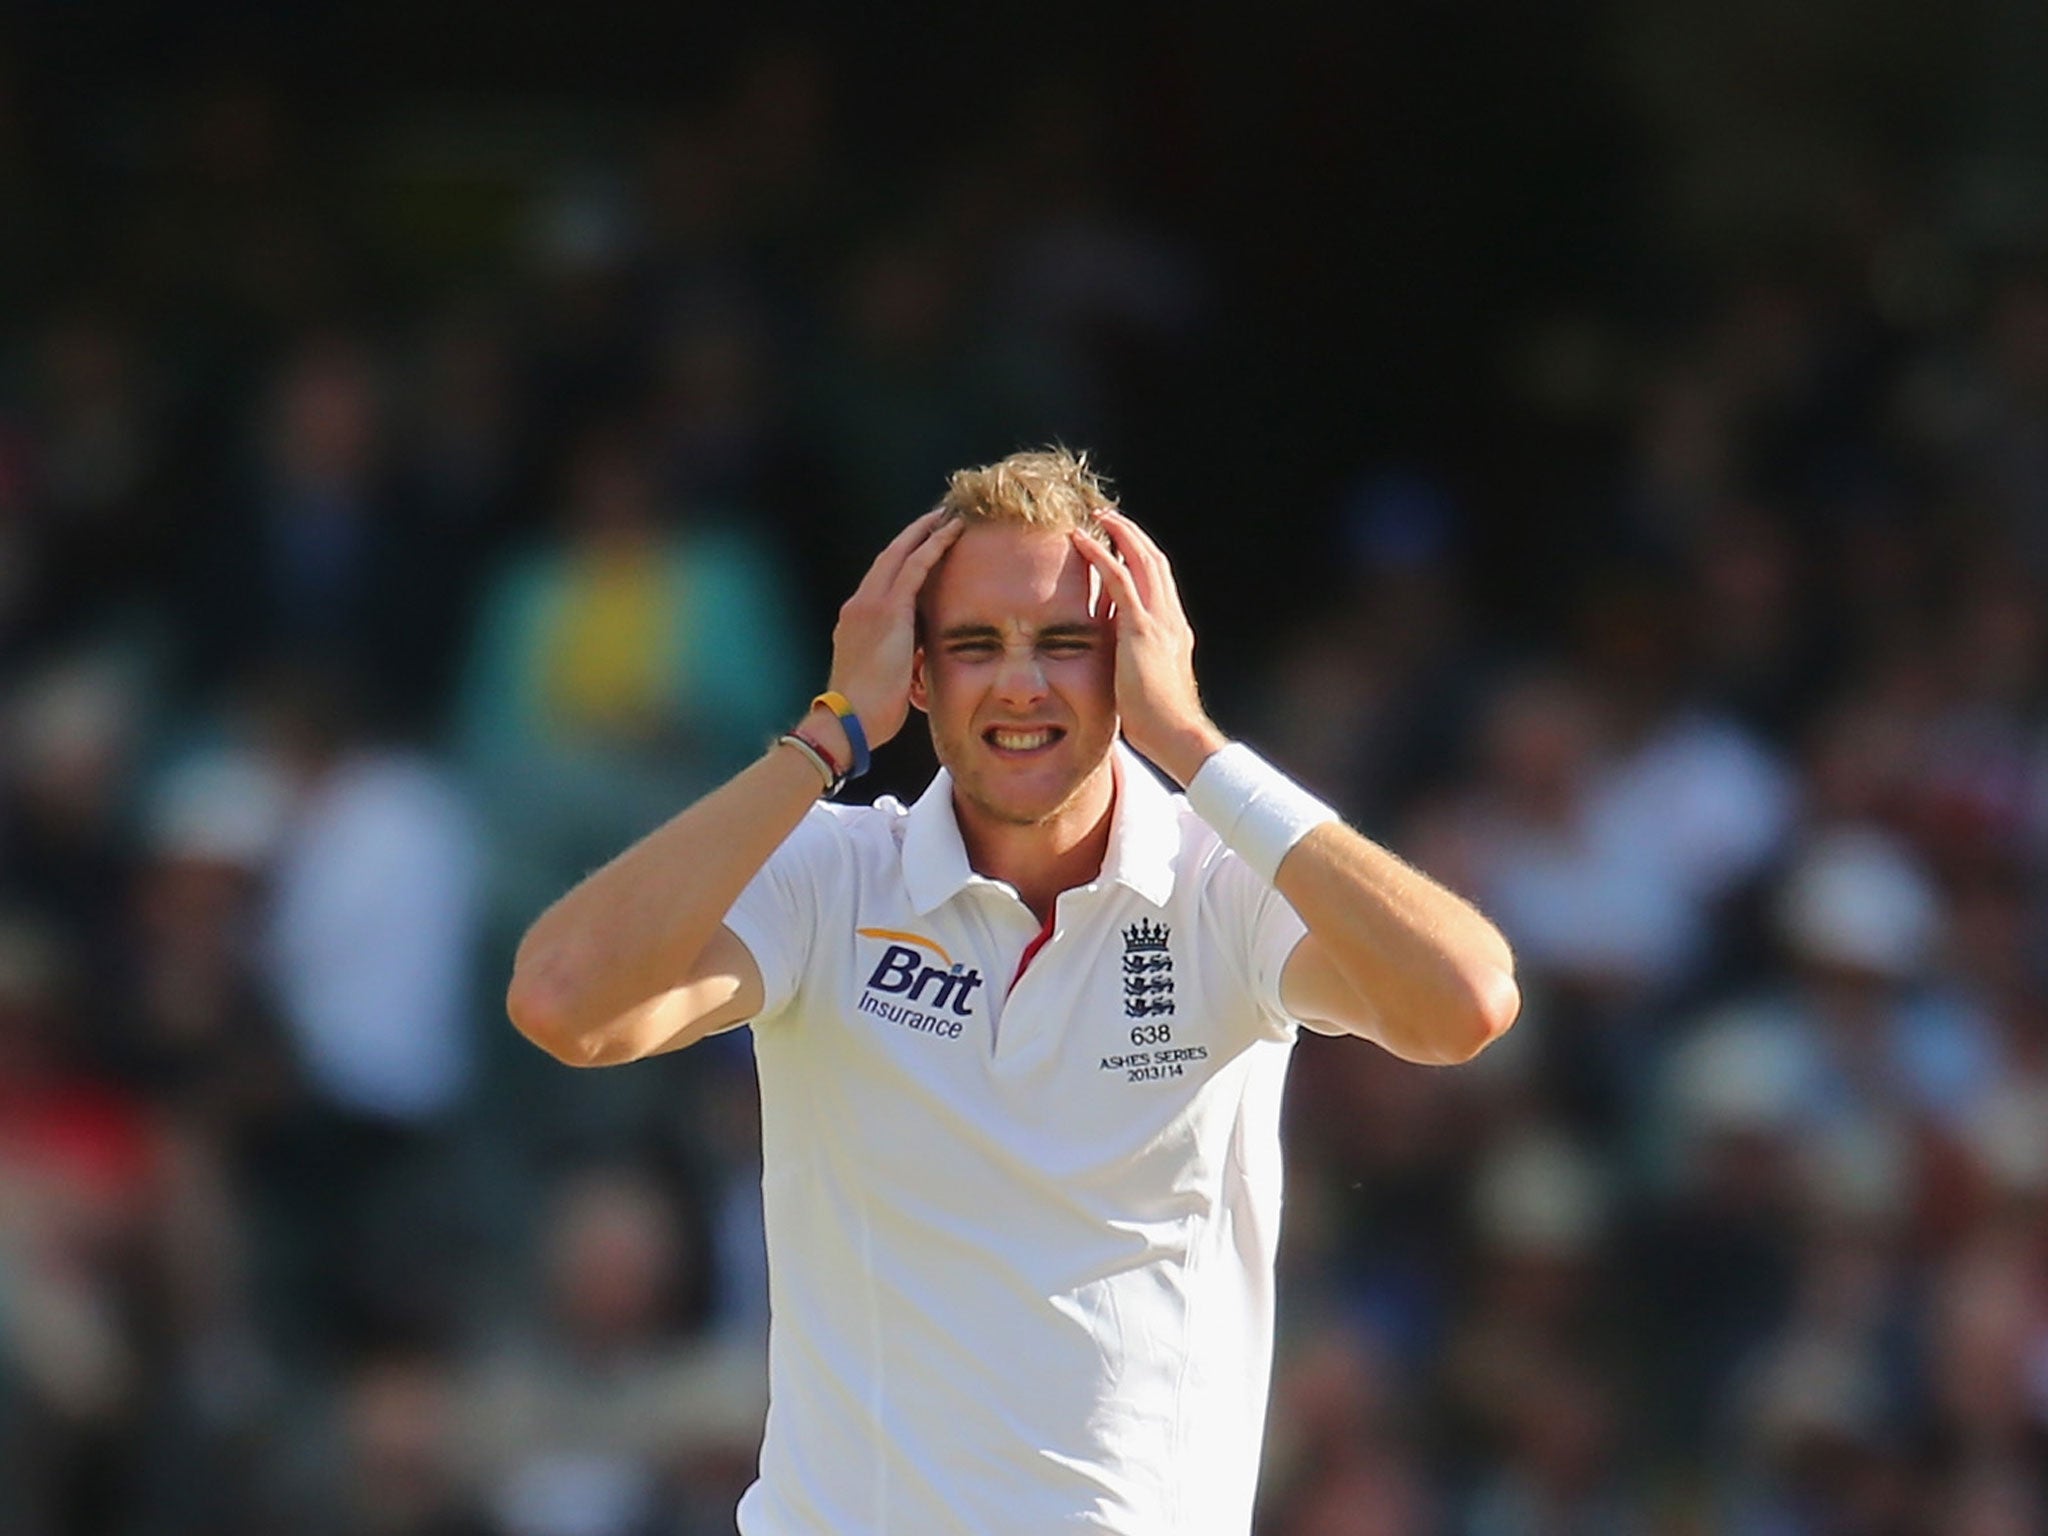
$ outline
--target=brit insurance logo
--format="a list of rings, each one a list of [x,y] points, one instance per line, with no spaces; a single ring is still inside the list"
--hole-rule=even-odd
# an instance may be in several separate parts
[[[886,945],[864,986],[856,1007],[858,1011],[921,1034],[944,1039],[958,1039],[971,1012],[973,996],[985,983],[980,971],[953,960],[940,944],[922,935],[886,929],[866,928],[855,930],[860,937],[881,941]]]
[[[1207,1060],[1206,1045],[1174,1045],[1171,1018],[1176,1012],[1174,971],[1170,925],[1141,920],[1124,928],[1121,982],[1125,1017],[1135,1021],[1127,1031],[1132,1051],[1101,1057],[1099,1071],[1123,1073],[1128,1082],[1154,1081],[1183,1077],[1188,1064]]]

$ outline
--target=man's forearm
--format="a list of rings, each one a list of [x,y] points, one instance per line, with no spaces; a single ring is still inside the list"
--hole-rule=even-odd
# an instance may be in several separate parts
[[[754,764],[671,819],[575,886],[534,922],[519,946],[507,1006],[523,1033],[558,1044],[593,1038],[617,1018],[686,981],[734,901],[819,796],[823,784],[816,768],[797,750],[777,745]]]
[[[1334,1023],[1362,1028],[1403,1059],[1439,1063],[1465,1060],[1509,1027],[1519,1008],[1512,954],[1497,929],[1463,899],[1340,822],[1328,822],[1304,836],[1282,860],[1274,884],[1307,926],[1319,959],[1329,972],[1319,990],[1340,979],[1355,1001],[1350,1017],[1344,1017],[1343,999],[1321,1011]]]
[[[1190,803],[1248,864],[1273,884],[1310,930],[1282,975],[1283,1001],[1299,1019],[1372,1038],[1408,1061],[1444,1063],[1466,1060],[1508,1028],[1520,1007],[1511,951],[1498,930],[1462,898],[1341,822],[1331,809],[1242,745],[1213,746],[1214,732],[1186,732],[1189,739],[1172,771],[1187,783]]]

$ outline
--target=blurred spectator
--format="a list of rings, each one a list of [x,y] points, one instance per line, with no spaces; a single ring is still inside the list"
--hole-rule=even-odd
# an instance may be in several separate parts
[[[1377,472],[1363,478],[1347,497],[1343,513],[1348,578],[1337,600],[1289,638],[1275,670],[1276,687],[1266,711],[1275,746],[1295,772],[1329,796],[1361,827],[1387,835],[1396,811],[1424,787],[1450,774],[1477,703],[1484,672],[1471,637],[1468,598],[1456,561],[1457,511],[1445,489],[1427,476]]]
[[[1365,1336],[1334,1327],[1317,1332],[1289,1350],[1277,1366],[1262,1492],[1260,1530],[1287,1536],[1418,1536],[1439,1529],[1437,1509],[1399,1422],[1398,1389],[1387,1360]]]
[[[393,430],[392,516],[403,553],[378,600],[394,604],[408,626],[390,696],[400,719],[432,734],[445,717],[463,644],[472,628],[482,577],[514,526],[533,512],[523,481],[532,475],[536,458],[522,431],[520,383],[510,339],[489,302],[478,298],[422,327],[402,379],[403,413]]]
[[[106,987],[113,1008],[104,1049],[124,1080],[147,1093],[204,1177],[232,1185],[230,1212],[251,1196],[281,1120],[297,1111],[298,1077],[260,961],[265,883],[289,814],[285,786],[261,757],[220,748],[196,753],[173,766],[152,788],[145,811],[141,851],[124,887],[129,901]],[[204,1326],[238,1327],[243,1320],[216,1315],[231,1302],[220,1293],[248,1283],[237,1267],[238,1232],[193,1246],[193,1261],[212,1267],[204,1296],[188,1298],[215,1315],[197,1320]]]
[[[1979,495],[2038,576],[2048,556],[2041,531],[2048,516],[2048,278],[2038,271],[2021,269],[2006,276],[1993,290],[1968,359],[1951,384],[1939,416],[1921,420],[1937,434],[1936,446],[1950,457],[1952,471],[1962,478],[1964,492]]]
[[[1662,580],[1626,576],[1609,582],[1585,600],[1581,610],[1582,662],[1606,706],[1610,738],[1589,812],[1614,845],[1632,848],[1639,863],[1666,866],[1668,878],[1689,905],[1700,935],[1687,957],[1694,968],[1711,959],[1711,933],[1727,902],[1775,860],[1793,824],[1793,788],[1785,765],[1747,730],[1694,695],[1690,643],[1681,596]]]
[[[1685,1040],[1671,1055],[1665,1082],[1645,1107],[1645,1121],[1666,1139],[1652,1145],[1660,1175],[1653,1198],[1634,1226],[1627,1260],[1633,1304],[1627,1336],[1642,1358],[1644,1379],[1655,1384],[1654,1409],[1645,1428],[1680,1466],[1726,1465],[1726,1418],[1735,1376],[1788,1313],[1793,1299],[1797,1219],[1806,1201],[1798,1136],[1800,1063],[1797,1050],[1770,1022],[1732,1014]],[[1687,1320],[1682,1330],[1667,1326],[1674,1316]]]
[[[1549,1379],[1561,1361],[1585,1358],[1595,1347],[1600,1331],[1591,1303],[1604,1291],[1606,1200],[1597,1169],[1585,1153],[1554,1131],[1534,1127],[1505,1136],[1473,1176],[1473,1246],[1480,1265],[1443,1363],[1448,1405],[1465,1423],[1491,1435],[1511,1435],[1519,1401],[1538,1378]]]
[[[1982,1020],[1931,981],[1941,915],[1927,880],[1895,843],[1868,829],[1834,831],[1807,850],[1783,882],[1777,911],[1794,970],[1784,989],[1726,1008],[1701,1023],[1673,1056],[1664,1098],[1642,1127],[1684,1197],[1643,1252],[1655,1306],[1681,1309],[1694,1323],[1671,1360],[1678,1434],[1702,1435],[1729,1411],[1737,1371],[1760,1362],[1768,1340],[1778,1361],[1766,1375],[1797,1413],[1806,1414],[1809,1362],[1826,1363],[1814,1382],[1860,1381],[1855,1433],[1893,1431],[1901,1404],[1888,1400],[1880,1350],[1895,1346],[1902,1304],[1898,1266],[1913,1233],[1940,1232],[1947,1223],[1966,1131],[1986,1101],[1996,1068]],[[1846,1412],[1832,1387],[1820,1412]]]
[[[163,403],[155,381],[144,376],[146,361],[135,341],[112,315],[82,309],[59,317],[42,337],[38,436],[42,444],[41,499],[49,533],[46,589],[57,612],[73,623],[93,615],[105,620],[125,607],[157,605],[156,580],[173,553],[178,510],[166,504]]]
[[[477,831],[468,807],[437,764],[368,736],[344,682],[328,674],[292,669],[267,678],[252,696],[253,725],[289,807],[270,874],[261,941],[263,970],[306,1095],[285,1128],[273,1173],[277,1218],[298,1235],[297,1291],[314,1337],[325,1338],[404,1321],[425,1326],[452,1302],[436,1262],[450,1233],[417,1231],[417,1206],[432,1186],[453,1120],[472,1087],[476,1046],[471,1009],[482,894]],[[302,1205],[308,1189],[322,1191],[317,1210]]]
[[[86,1529],[118,1517],[143,1443],[137,1435],[150,1384],[138,1326],[144,1279],[155,1271],[149,1226],[164,1192],[165,1144],[144,1103],[74,1060],[84,973],[59,936],[27,913],[0,913],[0,1383],[0,1508],[26,1536]]]
[[[305,335],[277,366],[256,419],[246,467],[230,501],[191,549],[198,563],[188,582],[184,633],[199,684],[221,686],[275,656],[347,671],[365,680],[381,707],[400,710],[419,702],[410,690],[420,679],[442,593],[411,586],[410,531],[399,518],[384,387],[376,355],[353,332],[335,331]]]
[[[842,525],[820,530],[833,539],[842,569],[857,564],[860,550],[876,548],[919,511],[937,503],[947,471],[932,466],[983,462],[1013,447],[1009,424],[995,421],[969,322],[973,299],[968,247],[973,231],[934,217],[925,226],[893,229],[865,243],[836,275],[832,334],[823,365],[812,376],[811,425],[824,447],[824,463],[846,513]]]
[[[1535,978],[1567,989],[1602,1014],[1624,1009],[1675,985],[1700,940],[1698,914],[1677,868],[1628,835],[1637,829],[1604,816],[1601,773],[1612,750],[1612,713],[1575,677],[1555,673],[1516,680],[1501,691],[1484,719],[1482,777],[1470,802],[1461,846],[1474,851],[1469,890],[1501,924]]]
[[[373,1357],[356,1368],[345,1399],[351,1472],[344,1486],[353,1510],[341,1527],[352,1536],[489,1536],[501,1530],[465,1497],[455,1469],[461,1437],[460,1405],[451,1372],[434,1356]]]
[[[148,724],[150,688],[156,681],[145,658],[113,644],[59,653],[23,675],[3,706],[7,728],[0,738],[0,883],[24,901],[34,900],[82,942],[111,947],[119,920],[119,883],[126,863],[129,802]]]
[[[55,603],[46,582],[50,564],[39,506],[33,501],[30,458],[35,442],[26,429],[0,409],[0,659],[12,660],[39,638]]]
[[[1503,1405],[1506,1435],[1498,1473],[1481,1480],[1460,1527],[1469,1536],[1545,1536],[1566,1531],[1576,1536],[1623,1536],[1644,1529],[1644,1510],[1620,1470],[1622,1443],[1619,1409],[1606,1385],[1590,1372],[1561,1359],[1516,1385]]]
[[[466,769],[497,839],[495,877],[501,910],[521,925],[569,884],[750,759],[802,690],[788,581],[751,528],[679,523],[662,505],[649,464],[631,436],[605,430],[583,438],[570,462],[558,534],[498,571],[485,599],[463,693],[460,724]]]
[[[1779,1517],[1829,1528],[1912,1529],[1911,1486],[1903,1465],[1907,1457],[1908,1389],[1898,1370],[1908,1300],[1901,1276],[1901,1211],[1843,1209],[1838,1193],[1818,1189],[1783,1327],[1744,1358],[1729,1408],[1733,1447],[1746,1460],[1752,1496],[1779,1509]]]
[[[432,1349],[396,1345],[369,1350],[351,1362],[336,1394],[331,1421],[304,1435],[303,1464],[285,1475],[282,1484],[251,1499],[252,1529],[276,1528],[280,1524],[317,1536],[508,1536],[467,1493],[460,1471],[461,1403],[450,1363]]]
[[[836,175],[847,142],[837,123],[840,65],[815,36],[793,29],[776,33],[750,47],[733,72],[719,105],[719,131],[731,163],[737,212],[755,250],[784,281],[819,278],[812,241],[828,215],[844,216],[845,185]]]
[[[1132,419],[1145,408],[1144,391],[1129,386],[1183,362],[1206,317],[1210,297],[1198,255],[1112,195],[1109,184],[1116,103],[1064,60],[1045,69],[1025,90],[992,155],[997,164],[964,187],[962,220],[978,227],[990,245],[986,315],[975,328],[989,333],[991,385],[1018,441],[1065,440],[1113,448],[1128,440]],[[1022,207],[1007,194],[1021,185],[1035,190]]]
[[[1685,629],[1691,640],[1700,701],[1772,741],[1782,742],[1796,730],[1818,676],[1816,617],[1802,600],[1808,576],[1795,535],[1781,511],[1761,505],[1729,501],[1712,510],[1699,534],[1689,570]]]
[[[1890,1133],[1958,1136],[1981,1107],[1999,1068],[1985,1020],[1943,983],[1935,970],[1945,920],[1938,894],[1914,860],[1880,832],[1843,828],[1815,841],[1789,872],[1780,893],[1777,917],[1795,968],[1792,991],[1780,1001],[1779,1021],[1801,1055],[1799,1102],[1801,1123],[1810,1137],[1887,1126]]]
[[[1439,1356],[1459,1263],[1459,1234],[1444,1223],[1445,1208],[1457,1203],[1473,1148],[1468,1127],[1486,1121],[1490,1109],[1470,1081],[1347,1048],[1350,1043],[1304,1034],[1288,1106],[1290,1204],[1278,1261],[1289,1304],[1311,1320],[1334,1318],[1360,1322],[1398,1365],[1419,1371]]]
[[[659,1185],[636,1170],[597,1169],[559,1182],[542,1232],[543,1290],[536,1328],[507,1337],[469,1372],[461,1419],[479,1493],[492,1505],[507,1536],[636,1536],[654,1531],[722,1529],[752,1476],[765,1415],[765,1353],[759,1338],[708,1334],[702,1320],[710,1282],[704,1224],[685,1223]],[[680,1512],[680,1528],[661,1513]]]
[[[2048,1495],[2044,1495],[2040,1472],[2023,1464],[1996,1463],[1968,1468],[1932,1496],[1931,1519],[1943,1521],[1954,1536],[2017,1536],[2040,1529],[2048,1518]]]
[[[665,353],[657,413],[663,499],[673,505],[733,512],[776,505],[788,474],[782,463],[790,453],[784,401],[776,397],[776,363],[761,318],[733,304],[704,310],[679,319]]]
[[[1925,726],[1923,757],[1916,778],[1909,831],[1943,876],[1952,879],[2002,867],[2040,824],[2040,746],[2029,714],[2044,697],[2044,649],[2048,649],[2048,629],[2041,620],[2041,588],[2008,557],[1986,555],[1987,564],[1961,578],[1945,642],[1937,655],[1939,699]]]
[[[2044,1361],[2048,1361],[2048,1278],[2038,1237],[2008,1220],[1991,1223],[1961,1246],[1935,1276],[1928,1330],[1931,1396],[1944,1430],[1944,1450],[1966,1464],[2040,1467],[2043,1450],[2048,1448],[2048,1386],[2043,1379]]]
[[[467,1010],[478,912],[478,853],[469,811],[435,763],[382,745],[367,733],[342,683],[328,675],[292,671],[270,681],[257,720],[289,806],[270,883],[268,974],[314,1098],[337,1114],[399,1126],[430,1126],[456,1110],[468,1088],[474,1047]]]
[[[1655,1006],[1675,995],[1706,942],[1702,893],[1660,843],[1669,828],[1660,825],[1647,841],[1626,814],[1625,782],[1607,778],[1614,748],[1614,715],[1578,676],[1540,671],[1505,682],[1480,718],[1479,775],[1463,794],[1428,806],[1403,839],[1412,856],[1491,913],[1516,949],[1523,985],[1546,1021],[1539,1042],[1547,1090],[1578,1125],[1605,1135],[1615,1131],[1634,1076],[1655,1044],[1647,1032]]]

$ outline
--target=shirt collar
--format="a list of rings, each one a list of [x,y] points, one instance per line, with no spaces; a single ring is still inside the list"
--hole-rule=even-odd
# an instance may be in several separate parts
[[[1119,883],[1157,906],[1164,906],[1171,894],[1180,842],[1175,800],[1143,761],[1119,740],[1114,747],[1117,790],[1101,878]],[[943,767],[908,812],[902,847],[905,887],[914,909],[925,916],[963,889],[976,877],[967,857],[953,805],[953,780]]]

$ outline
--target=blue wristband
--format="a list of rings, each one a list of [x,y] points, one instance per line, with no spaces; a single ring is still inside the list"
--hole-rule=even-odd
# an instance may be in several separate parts
[[[849,780],[864,775],[870,766],[871,754],[865,731],[850,702],[842,695],[834,691],[826,691],[812,700],[812,707],[823,704],[838,718],[846,734],[853,753],[853,763],[844,777]]]

